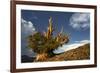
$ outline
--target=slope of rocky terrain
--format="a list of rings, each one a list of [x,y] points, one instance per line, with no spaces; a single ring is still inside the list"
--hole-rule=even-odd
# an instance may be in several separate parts
[[[90,44],[86,44],[84,45],[79,47],[65,52],[58,55],[56,55],[53,57],[47,59],[47,61],[62,61],[75,60],[81,60],[90,59]]]
[[[85,60],[90,59],[90,44],[86,44],[77,48],[73,48],[73,49],[59,54],[56,54],[55,56],[48,58],[47,57],[47,61],[46,59],[44,62],[51,61],[65,61],[78,60]],[[35,60],[35,56],[34,58],[26,56],[22,56],[22,63],[34,62],[38,62],[36,61]],[[44,61],[42,61],[40,61],[42,62]]]

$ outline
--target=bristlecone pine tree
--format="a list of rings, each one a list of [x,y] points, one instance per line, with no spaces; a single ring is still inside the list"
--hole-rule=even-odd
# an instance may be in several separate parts
[[[37,61],[44,61],[48,58],[54,55],[53,51],[63,44],[66,43],[70,42],[69,41],[69,39],[67,35],[62,34],[63,31],[61,29],[61,33],[60,31],[56,36],[53,36],[53,31],[54,31],[52,22],[52,18],[50,17],[49,21],[49,25],[47,29],[47,32],[42,33],[38,32],[36,32],[36,33],[29,36],[28,39],[28,47],[32,49],[33,51],[37,53],[36,60]]]

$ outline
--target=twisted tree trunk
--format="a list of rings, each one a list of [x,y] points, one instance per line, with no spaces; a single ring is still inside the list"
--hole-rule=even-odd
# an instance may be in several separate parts
[[[43,53],[41,54],[37,54],[36,59],[36,61],[46,61],[47,57],[48,59],[48,54],[47,53]]]

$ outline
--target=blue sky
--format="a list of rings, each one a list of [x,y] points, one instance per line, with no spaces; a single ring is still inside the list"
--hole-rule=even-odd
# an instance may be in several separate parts
[[[21,48],[25,48],[26,45],[27,47],[27,41],[26,43],[25,37],[27,37],[27,36],[32,34],[32,33],[37,31],[42,32],[47,30],[48,22],[49,22],[49,18],[52,17],[53,24],[54,28],[55,29],[54,34],[57,34],[57,32],[61,32],[60,31],[63,26],[64,33],[69,34],[70,40],[69,44],[71,44],[79,41],[79,42],[84,40],[88,40],[89,42],[90,38],[90,14],[85,12],[81,13],[83,12],[79,13],[80,12],[63,12],[47,11],[43,11],[27,10],[21,10],[21,35],[22,40],[21,41]],[[25,50],[22,49],[22,54],[28,53],[27,50],[23,49]]]

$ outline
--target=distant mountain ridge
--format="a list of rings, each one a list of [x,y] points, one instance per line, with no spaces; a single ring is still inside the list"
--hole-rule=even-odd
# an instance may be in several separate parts
[[[35,59],[35,57],[33,58],[34,57],[30,57],[26,55],[22,55],[21,58],[21,62],[24,63],[33,62]]]

